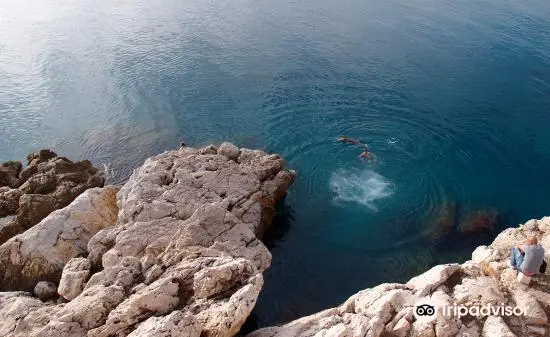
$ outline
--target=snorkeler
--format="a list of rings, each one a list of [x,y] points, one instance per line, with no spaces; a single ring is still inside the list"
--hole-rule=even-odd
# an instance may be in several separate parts
[[[348,144],[360,145],[364,145],[361,142],[355,139],[351,138],[347,136],[339,136],[336,141]]]

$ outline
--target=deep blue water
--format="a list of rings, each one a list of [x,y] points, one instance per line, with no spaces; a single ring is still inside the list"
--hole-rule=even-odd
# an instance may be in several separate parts
[[[491,235],[451,235],[436,243],[432,239],[434,218],[442,205],[458,204],[461,215],[476,209],[495,209],[502,214],[502,227],[550,214],[550,3],[546,0],[509,1],[365,0],[198,1],[192,0],[126,1],[0,0],[0,160],[21,159],[32,150],[49,146],[63,155],[109,165],[115,171],[111,182],[122,182],[146,157],[177,146],[181,140],[195,146],[226,140],[282,154],[299,175],[266,238],[273,254],[273,265],[265,275],[266,284],[248,328],[285,321],[337,304],[355,292],[383,281],[404,281],[417,272],[439,262],[466,259],[474,245],[490,240]],[[333,142],[342,133],[363,140],[378,157],[376,164],[358,160],[359,148]]]

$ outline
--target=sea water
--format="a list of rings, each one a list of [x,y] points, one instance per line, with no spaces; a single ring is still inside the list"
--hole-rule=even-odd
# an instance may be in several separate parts
[[[247,329],[287,321],[340,303],[355,292],[383,281],[401,282],[437,263],[466,260],[476,245],[489,242],[495,233],[464,235],[455,231],[440,233],[438,221],[442,209],[458,209],[457,218],[479,209],[498,212],[501,216],[500,228],[550,214],[550,3],[546,0],[509,1],[369,0],[278,0],[198,1],[192,0],[127,1],[84,0],[18,1],[0,0],[0,160],[21,159],[29,152],[46,146],[73,159],[91,159],[98,167],[108,166],[112,183],[122,183],[146,157],[178,147],[182,140],[193,147],[228,140],[242,146],[280,153],[299,174],[265,239],[273,255],[272,267],[265,273],[265,284]],[[364,148],[334,142],[341,134],[353,137],[368,145],[377,161],[357,158]]]

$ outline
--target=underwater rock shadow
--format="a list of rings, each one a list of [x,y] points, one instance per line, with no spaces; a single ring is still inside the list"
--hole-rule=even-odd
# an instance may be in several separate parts
[[[272,221],[272,223],[263,234],[263,238],[261,239],[265,246],[270,250],[276,248],[280,242],[284,239],[285,234],[289,231],[294,220],[294,211],[292,207],[286,202],[286,195],[283,199],[278,202],[275,206],[275,215]]]

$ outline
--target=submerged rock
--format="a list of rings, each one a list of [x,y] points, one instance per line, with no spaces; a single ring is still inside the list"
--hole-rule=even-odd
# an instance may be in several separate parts
[[[104,179],[101,171],[93,167],[91,163],[87,160],[75,162],[63,157],[59,157],[53,152],[49,150],[42,150],[31,154],[27,157],[28,165],[23,171],[21,162],[8,162],[0,165],[0,217],[15,216],[8,221],[4,222],[0,226],[0,244],[32,227],[53,211],[66,206],[85,190],[90,188],[103,186]]]
[[[498,227],[500,220],[500,215],[497,211],[493,210],[478,210],[469,213],[462,219],[459,224],[458,229],[461,233],[473,233],[483,231],[494,231]]]
[[[444,203],[436,210],[435,214],[435,219],[430,226],[431,226],[430,233],[432,241],[436,243],[441,242],[455,229],[458,212],[458,205],[455,203]]]
[[[38,225],[0,246],[0,260],[10,268],[3,282],[12,289],[29,285],[48,276],[54,281],[60,281],[59,292],[70,303],[54,305],[34,305],[27,311],[21,309],[1,336],[183,336],[228,337],[236,334],[252,310],[263,284],[262,272],[271,264],[271,254],[258,238],[269,225],[275,204],[284,196],[295,175],[294,171],[286,171],[281,157],[263,152],[237,148],[230,144],[223,144],[219,149],[214,146],[198,149],[185,147],[150,158],[136,170],[118,194],[116,204],[111,200],[107,206],[97,201],[97,197],[107,192],[109,188],[88,191],[69,206],[50,215]],[[110,214],[109,216],[94,216],[94,232],[82,230],[89,227],[87,211]],[[10,296],[10,304],[18,298],[27,298],[24,292]],[[62,238],[71,238],[70,242],[56,243]],[[0,306],[0,316],[10,315]],[[32,245],[41,249],[26,249]]]

